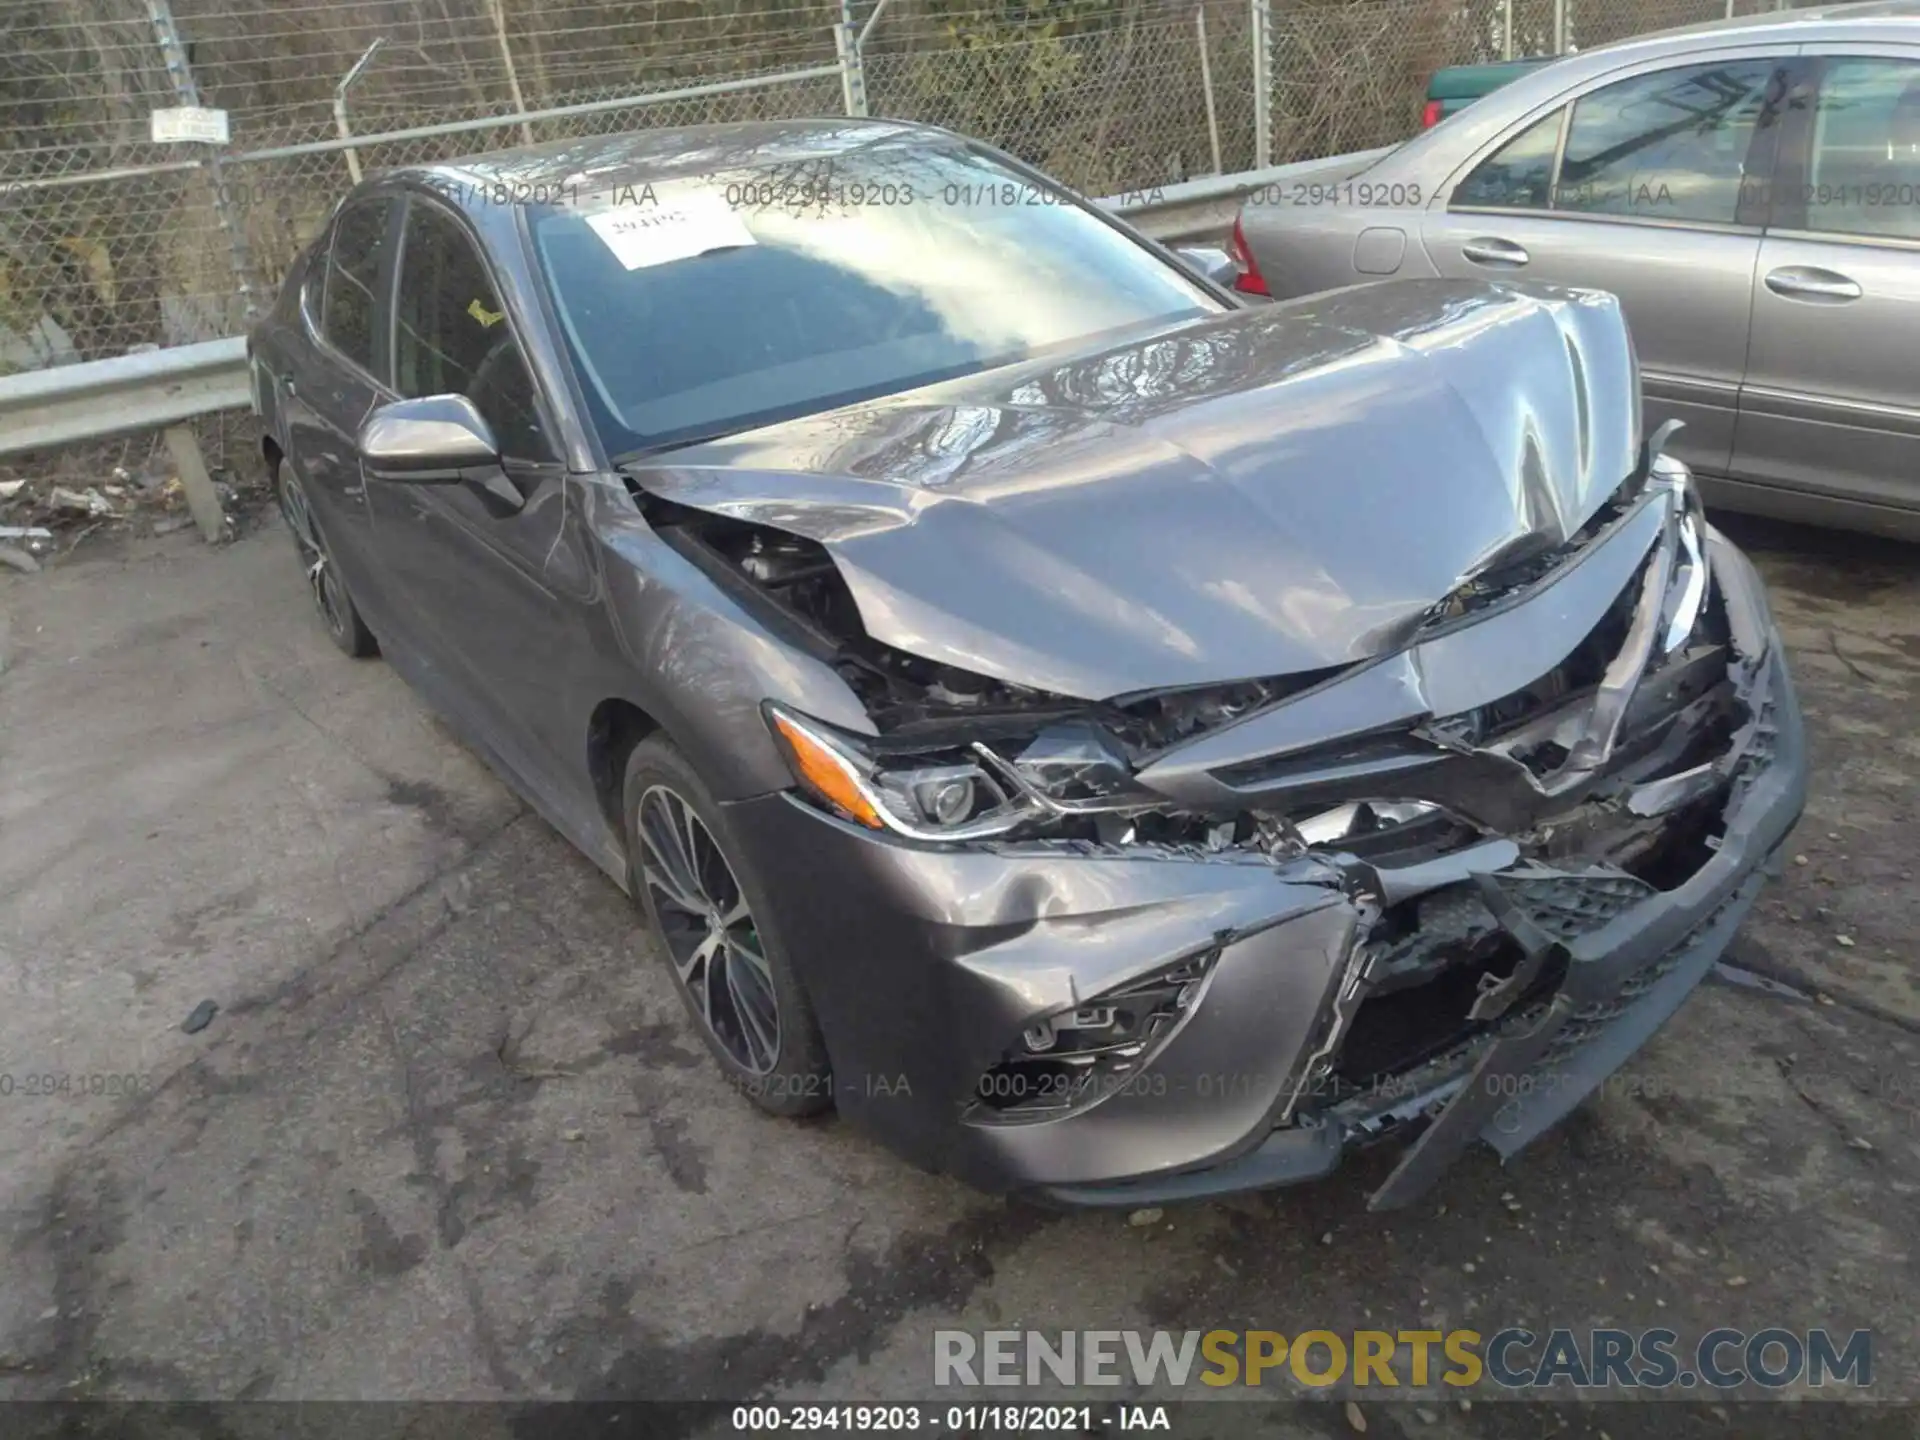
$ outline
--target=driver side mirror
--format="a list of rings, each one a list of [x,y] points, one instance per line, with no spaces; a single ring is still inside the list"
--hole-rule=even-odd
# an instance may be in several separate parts
[[[472,472],[499,466],[501,455],[490,427],[467,397],[452,394],[397,401],[374,409],[362,425],[356,442],[367,473],[378,480],[416,483],[453,483],[472,478]]]

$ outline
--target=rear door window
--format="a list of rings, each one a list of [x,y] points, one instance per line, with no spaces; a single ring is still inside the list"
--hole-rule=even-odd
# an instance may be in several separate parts
[[[1779,62],[1771,58],[1748,58],[1682,66],[1632,77],[1590,92],[1575,103],[1554,196],[1557,211],[1651,219],[1735,224],[1750,152]]]

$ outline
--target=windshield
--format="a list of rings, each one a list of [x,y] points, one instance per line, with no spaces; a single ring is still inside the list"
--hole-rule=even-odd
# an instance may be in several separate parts
[[[920,139],[877,144],[804,162],[617,187],[578,204],[530,211],[533,244],[608,455],[623,457],[912,388],[1135,329],[1160,326],[1227,308],[1194,281],[1063,196],[987,156]]]

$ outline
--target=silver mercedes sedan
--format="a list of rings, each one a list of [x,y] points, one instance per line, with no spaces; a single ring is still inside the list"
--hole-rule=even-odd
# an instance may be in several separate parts
[[[1920,539],[1920,5],[1904,0],[1748,17],[1644,37],[1546,65],[1385,155],[1349,156],[1249,198],[1236,233],[1240,290],[1289,297],[1387,277],[1521,278],[1593,287],[1619,295],[1642,363],[1648,422],[1685,421],[1673,449],[1696,471],[1710,504]]]

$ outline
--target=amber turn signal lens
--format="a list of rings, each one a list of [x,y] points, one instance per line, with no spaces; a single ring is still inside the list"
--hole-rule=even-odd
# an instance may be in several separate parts
[[[770,708],[770,717],[775,730],[787,747],[792,768],[799,779],[819,796],[862,825],[876,829],[884,828],[882,819],[873,805],[862,793],[848,762],[784,714]]]

